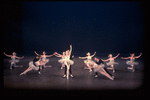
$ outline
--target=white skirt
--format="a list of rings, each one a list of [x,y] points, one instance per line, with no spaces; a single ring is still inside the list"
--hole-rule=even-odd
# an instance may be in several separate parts
[[[126,64],[131,66],[132,65],[138,65],[138,62],[134,62],[134,61],[127,60],[126,63]]]
[[[107,63],[106,62],[107,66],[115,65],[113,64],[118,64],[118,62],[111,61]]]
[[[89,64],[89,65],[95,63],[94,61],[90,60],[84,60],[84,63]]]
[[[101,68],[104,68],[106,66],[103,64],[99,64],[101,65],[94,64],[94,72],[97,72],[101,70]]]
[[[16,63],[17,63],[21,60],[17,59],[13,59],[8,62],[13,63],[11,62]]]
[[[74,63],[74,61],[72,60],[66,60],[67,64],[73,65]]]
[[[49,59],[43,59],[41,60],[45,63],[48,63],[49,61]]]
[[[39,70],[39,67],[35,66],[33,63],[33,61],[30,61],[29,63],[29,67],[30,67],[34,70]]]
[[[65,59],[61,59],[57,61],[60,63],[64,63],[65,61]]]
[[[57,61],[60,63],[66,63],[72,65],[74,64],[74,61],[72,60],[61,59]]]

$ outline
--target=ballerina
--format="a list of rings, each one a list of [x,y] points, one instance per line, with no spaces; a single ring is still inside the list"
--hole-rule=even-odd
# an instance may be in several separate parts
[[[29,66],[25,71],[20,74],[20,76],[23,75],[32,70],[38,71],[39,74],[41,74],[40,71],[40,65],[43,65],[44,64],[42,60],[41,61],[41,56],[39,55],[35,57],[34,60],[29,62]]]
[[[88,60],[84,60],[84,64],[85,63],[87,67],[83,68],[86,69],[90,69],[89,73],[90,72],[92,71],[92,70],[90,66],[90,64],[92,64],[93,63],[92,58],[93,57],[95,56],[96,52],[92,55],[90,55],[89,51],[86,55],[88,56],[84,57],[79,57],[79,59],[86,59]]]
[[[104,75],[109,78],[109,79],[114,80],[114,76],[111,75],[104,67],[105,67],[104,63],[100,58],[99,60],[96,56],[95,59],[95,61],[97,61],[92,64],[94,69],[95,75],[96,73],[95,77],[98,77],[98,72],[99,72],[103,75]]]
[[[13,65],[15,66],[13,67],[24,67],[21,65],[22,66],[18,66],[15,64],[19,62],[19,59],[23,59],[24,57],[25,56],[19,57],[16,56],[16,52],[13,52],[12,55],[8,55],[4,52],[3,51],[4,55],[8,56],[6,57],[11,57],[11,60],[9,62],[11,63],[10,68],[11,70]],[[16,58],[17,58],[17,59],[16,60]]]
[[[46,59],[46,57],[50,57],[56,54],[48,55],[46,55],[45,51],[43,51],[43,55],[41,55],[41,58],[43,62],[43,64],[42,64],[44,68],[47,67],[53,67],[51,66],[45,66],[47,62],[48,64],[49,60],[50,59]],[[33,52],[37,55],[40,55],[35,51]],[[41,69],[43,68],[41,67],[40,67]]]
[[[131,66],[132,67],[127,67],[127,68],[132,70],[133,73],[135,71],[134,66],[134,65],[138,65],[138,62],[134,62],[135,58],[137,58],[141,57],[142,53],[140,53],[140,55],[135,57],[133,52],[131,55],[130,53],[131,56],[124,58],[125,57],[121,57],[121,59],[129,59],[131,60],[127,60],[126,63],[126,64]]]
[[[106,62],[107,61],[111,61],[107,63],[107,66],[111,66],[111,68],[106,68],[109,69],[113,70],[113,74],[115,72],[114,65],[115,64],[119,64],[116,62],[114,62],[114,58],[115,60],[120,54],[120,52],[117,56],[113,57],[112,54],[109,54],[108,58],[109,57],[107,60],[103,60],[102,58],[102,61]]]
[[[71,53],[72,53],[72,45],[70,45],[70,50],[68,50],[66,51],[65,62],[64,63],[66,66],[65,66],[65,75],[63,77],[67,77],[67,79],[69,79],[69,74],[71,77],[73,77],[73,75],[72,76],[71,65],[73,65],[74,64],[74,61],[73,60],[71,60],[72,58],[71,57],[73,57]],[[68,74],[66,75],[66,74]],[[71,59],[70,58],[71,58]]]

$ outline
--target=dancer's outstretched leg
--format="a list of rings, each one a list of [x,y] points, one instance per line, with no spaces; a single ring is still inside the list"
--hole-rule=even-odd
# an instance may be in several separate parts
[[[92,71],[92,70],[89,64],[87,63],[85,63],[87,67],[83,68],[86,69],[90,69],[89,73],[90,72]]]
[[[24,67],[21,65],[22,66],[17,66],[15,62],[14,65],[14,67]]]
[[[20,74],[20,76],[23,75],[32,70],[31,66],[30,68],[29,66],[25,71]]]
[[[110,76],[102,67],[101,70],[99,72],[107,77],[112,80],[114,80],[114,77]]]

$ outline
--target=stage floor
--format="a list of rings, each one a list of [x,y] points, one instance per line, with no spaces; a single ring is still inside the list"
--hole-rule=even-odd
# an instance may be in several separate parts
[[[118,65],[115,65],[116,72],[114,74],[112,70],[108,70],[110,73],[114,75],[115,79],[113,81],[104,76],[99,73],[97,78],[95,78],[95,73],[94,71],[90,72],[86,69],[83,68],[87,66],[84,64],[84,60],[78,59],[78,57],[74,57],[74,64],[72,67],[72,73],[74,77],[72,78],[70,77],[68,81],[66,78],[63,78],[64,73],[64,69],[61,69],[61,64],[57,62],[60,58],[53,57],[49,58],[50,62],[45,65],[51,65],[53,66],[49,68],[45,68],[41,70],[41,75],[39,75],[37,71],[31,71],[26,74],[27,75],[20,76],[18,75],[28,68],[28,63],[33,60],[34,56],[25,56],[25,58],[21,60],[20,61],[17,65],[22,65],[23,67],[18,68],[14,68],[11,70],[9,69],[10,65],[9,60],[11,59],[9,58],[4,58],[3,70],[4,88],[18,89],[47,89],[66,90],[90,90],[115,89],[135,89],[139,87],[143,84],[144,73],[144,62],[141,58],[134,60],[140,64],[135,65],[135,72],[130,71],[132,70],[127,69],[128,65],[125,64],[126,60],[122,60],[119,56],[115,61],[119,63]],[[103,57],[100,58],[107,59],[107,56]]]

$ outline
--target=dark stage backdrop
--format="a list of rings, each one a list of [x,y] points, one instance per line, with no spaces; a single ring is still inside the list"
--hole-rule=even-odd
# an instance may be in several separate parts
[[[145,30],[144,19],[144,13],[140,2],[120,2],[116,1],[110,2],[70,2],[46,2],[22,2],[21,11],[22,9],[22,22],[21,20],[22,26],[22,47],[24,53],[36,51],[58,52],[62,52],[68,49],[70,44],[73,44],[73,53],[84,53],[89,52],[94,53],[95,50],[98,53],[133,53],[131,52],[139,53],[143,50]]]

